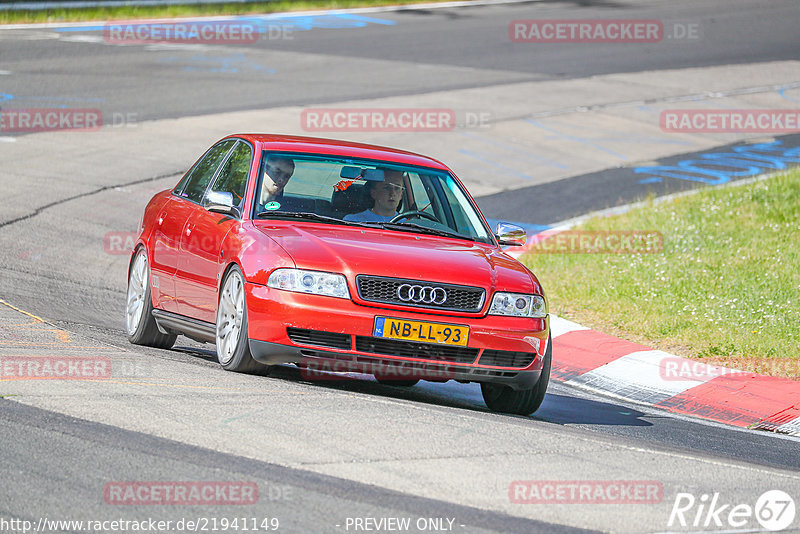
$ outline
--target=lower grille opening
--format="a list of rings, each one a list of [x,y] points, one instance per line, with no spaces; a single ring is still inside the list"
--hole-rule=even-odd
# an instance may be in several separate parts
[[[469,374],[473,376],[485,376],[498,377],[511,378],[516,377],[519,373],[515,372],[495,370],[485,369],[470,369]]]
[[[489,350],[484,350],[479,362],[482,365],[488,365],[508,367],[517,367],[522,368],[526,367],[532,363],[536,357],[536,353],[532,353],[511,351]]]
[[[352,348],[351,338],[349,334],[344,334],[321,331],[288,327],[287,334],[290,340],[295,343],[320,346],[348,350]]]
[[[363,336],[356,336],[356,351],[402,357],[447,361],[461,363],[473,363],[477,357],[478,349],[412,342],[391,340],[382,338]]]

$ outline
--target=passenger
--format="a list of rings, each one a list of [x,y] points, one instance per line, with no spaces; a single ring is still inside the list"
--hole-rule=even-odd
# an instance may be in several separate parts
[[[403,172],[394,170],[384,170],[384,181],[368,181],[366,186],[368,193],[374,201],[374,207],[358,213],[346,215],[343,219],[347,221],[370,222],[388,222],[398,214],[398,207],[404,191],[403,178]]]

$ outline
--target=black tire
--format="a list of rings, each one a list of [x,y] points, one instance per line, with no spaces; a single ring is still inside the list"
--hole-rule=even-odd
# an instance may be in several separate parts
[[[406,380],[389,378],[375,375],[376,380],[380,383],[384,385],[396,386],[403,387],[411,387],[415,385],[419,382],[419,379],[408,379]]]
[[[249,348],[247,309],[244,291],[244,277],[238,266],[233,266],[227,272],[220,287],[220,292],[218,301],[216,331],[217,335],[216,349],[218,362],[224,369],[235,372],[257,374],[264,374],[266,366],[254,360]],[[241,322],[230,357],[222,353],[223,346],[220,342],[220,333],[224,326],[224,318],[220,317],[223,312],[222,298],[228,284],[236,276],[241,286],[243,307]]]
[[[134,271],[138,266],[137,261],[144,261],[144,275],[141,281],[144,291],[141,314],[135,327],[131,321],[126,315],[126,329],[129,341],[134,344],[164,349],[170,349],[174,344],[178,335],[165,334],[159,331],[152,313],[153,309],[150,286],[150,277],[149,262],[145,250],[141,247],[134,256],[129,267],[128,286],[126,302],[126,314],[128,314],[132,296],[132,278],[139,278]],[[135,285],[138,280],[133,280]]]
[[[481,383],[481,390],[485,403],[492,411],[527,416],[538,410],[544,399],[549,380],[551,365],[551,339],[548,337],[548,344],[544,359],[542,372],[536,385],[532,388],[524,390],[514,390],[510,387],[494,383]]]

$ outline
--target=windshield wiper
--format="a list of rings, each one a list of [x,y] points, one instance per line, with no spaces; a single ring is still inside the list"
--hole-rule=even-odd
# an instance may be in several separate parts
[[[261,219],[276,218],[288,218],[309,220],[318,222],[375,228],[380,228],[401,231],[408,231],[475,241],[473,238],[456,233],[427,227],[412,223],[397,223],[365,221],[349,221],[310,212],[294,212],[272,211],[265,211],[257,214],[257,218]]]
[[[260,219],[277,218],[291,218],[309,220],[317,222],[370,227],[373,228],[381,228],[380,223],[348,221],[334,217],[327,216],[309,212],[294,212],[272,211],[262,211],[255,216]]]
[[[468,240],[475,241],[473,238],[460,234],[439,229],[436,229],[412,223],[394,223],[387,222],[383,223],[380,223],[383,228],[405,231],[415,231],[421,233]]]

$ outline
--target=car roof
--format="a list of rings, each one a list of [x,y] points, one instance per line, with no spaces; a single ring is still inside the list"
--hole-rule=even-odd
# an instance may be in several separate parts
[[[325,154],[386,161],[403,164],[430,167],[443,170],[449,170],[444,164],[432,158],[411,152],[380,146],[340,140],[277,134],[234,134],[228,137],[237,137],[246,139],[257,145],[266,151],[279,151],[315,154]]]

